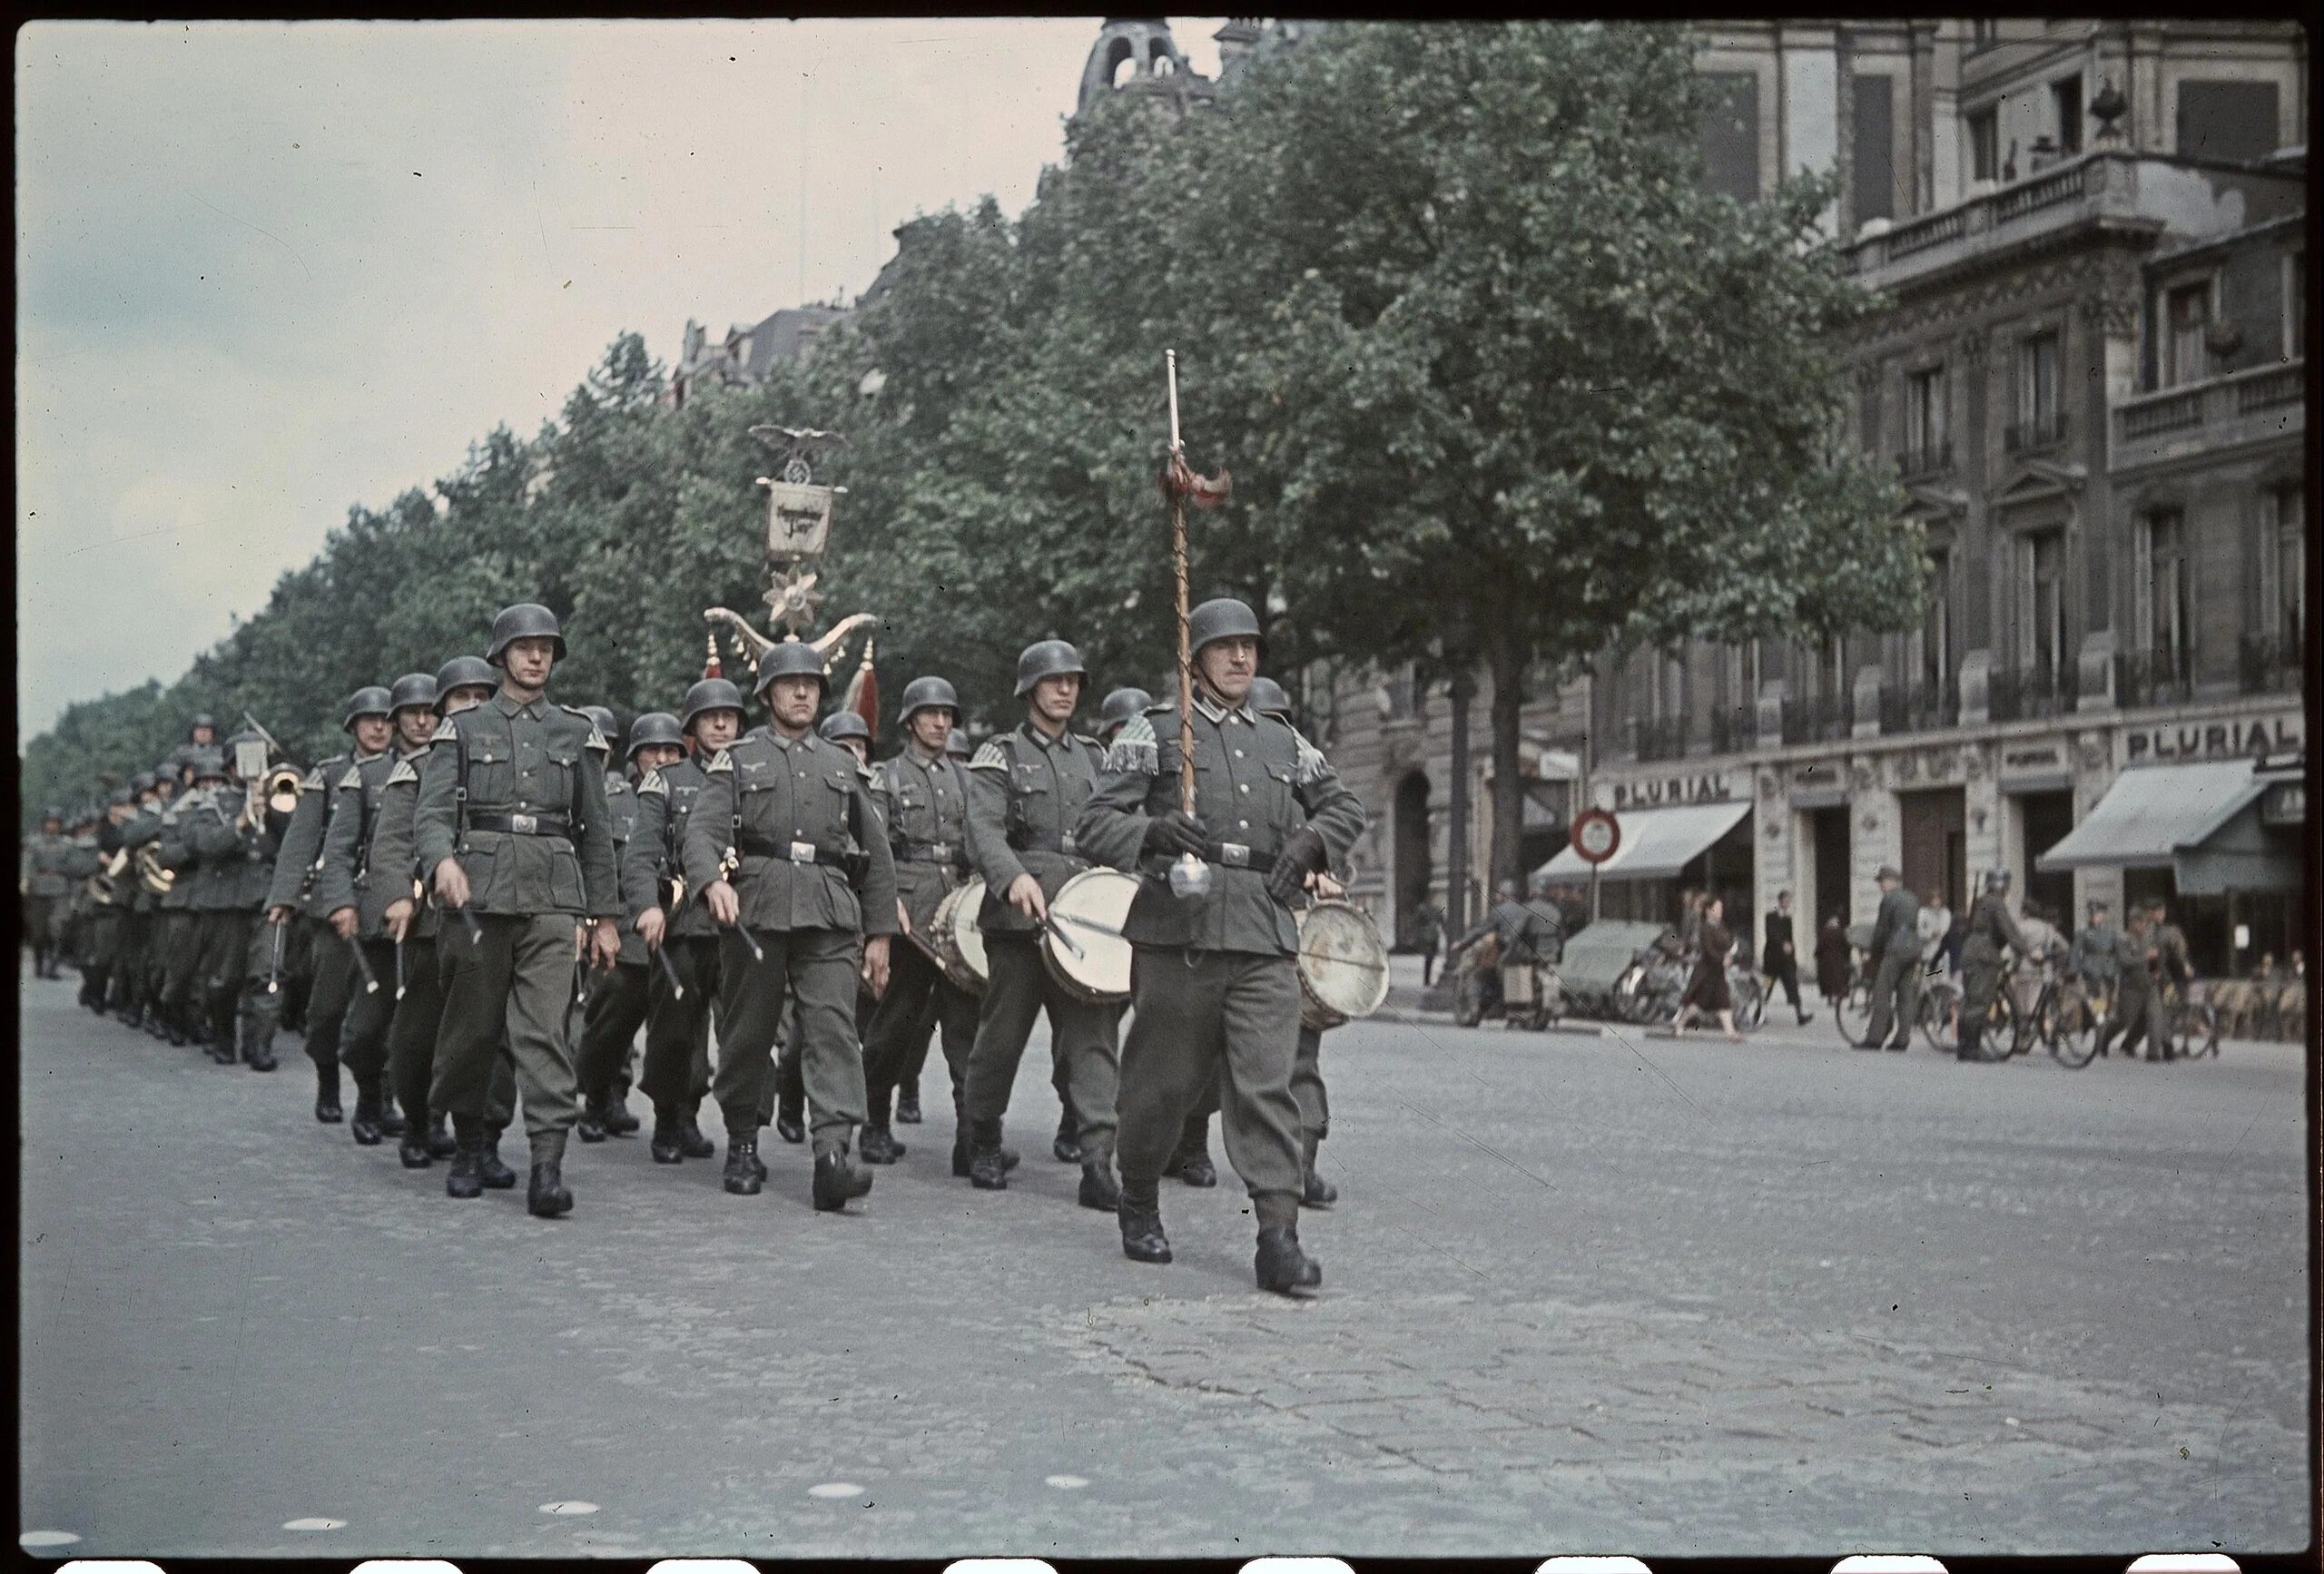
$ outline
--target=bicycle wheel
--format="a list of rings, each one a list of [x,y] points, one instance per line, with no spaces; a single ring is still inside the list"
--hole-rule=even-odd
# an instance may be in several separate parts
[[[1760,1027],[1764,1017],[1767,996],[1757,973],[1746,972],[1729,974],[1731,992],[1733,996],[1733,1018],[1739,1030],[1751,1030]]]
[[[2043,1024],[2045,1043],[2053,1058],[2069,1068],[2082,1069],[2093,1060],[2097,1038],[2097,1020],[2085,996],[2078,987],[2069,986],[2053,996]]]
[[[2219,1051],[2219,1025],[2214,1008],[2207,1001],[2191,1004],[2184,1008],[2179,1026],[2181,1029],[2181,1054],[2190,1059],[2218,1056]]]
[[[1916,1015],[1916,1024],[1925,1040],[1932,1049],[1952,1054],[1957,1048],[1959,989],[1949,981],[1940,981],[1924,988]]]
[[[1836,1003],[1833,1015],[1835,1023],[1844,1039],[1851,1046],[1862,1043],[1869,1028],[1871,1008],[1869,985],[1859,978]]]

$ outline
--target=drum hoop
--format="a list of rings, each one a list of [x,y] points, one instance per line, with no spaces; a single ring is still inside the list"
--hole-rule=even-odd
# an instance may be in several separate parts
[[[1311,960],[1354,966],[1376,974],[1376,986],[1369,1005],[1358,1015],[1368,1016],[1377,1011],[1386,999],[1390,982],[1385,943],[1374,922],[1361,910],[1344,900],[1331,900],[1314,902],[1307,910],[1310,920],[1316,913],[1333,910],[1354,916],[1377,949],[1381,960],[1375,963],[1306,950],[1303,945],[1295,959],[1302,963]],[[1352,1018],[1316,997],[1304,965],[1296,969],[1304,999],[1313,1000],[1319,1015],[1327,1015],[1336,1020],[1308,1024],[1316,1027],[1337,1026]]]

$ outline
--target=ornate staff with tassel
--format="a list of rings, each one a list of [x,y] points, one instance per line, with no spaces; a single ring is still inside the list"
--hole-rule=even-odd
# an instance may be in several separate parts
[[[1177,645],[1180,794],[1182,810],[1190,816],[1195,812],[1195,769],[1193,720],[1193,677],[1190,636],[1188,545],[1184,506],[1190,500],[1197,508],[1216,508],[1231,492],[1231,475],[1223,468],[1214,480],[1195,474],[1186,461],[1179,418],[1175,349],[1165,349],[1170,425],[1170,443],[1161,484],[1170,511]],[[1213,880],[1208,864],[1191,852],[1185,852],[1172,865],[1168,878],[1174,893],[1185,899],[1206,894]]]

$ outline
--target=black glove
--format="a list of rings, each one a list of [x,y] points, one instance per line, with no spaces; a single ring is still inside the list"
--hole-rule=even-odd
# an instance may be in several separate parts
[[[1287,906],[1302,889],[1306,876],[1326,867],[1326,851],[1322,836],[1312,828],[1305,825],[1289,836],[1276,853],[1265,884],[1271,898]]]
[[[1197,819],[1182,810],[1175,809],[1149,820],[1141,846],[1142,852],[1150,855],[1182,853],[1203,854],[1206,844],[1205,829]]]

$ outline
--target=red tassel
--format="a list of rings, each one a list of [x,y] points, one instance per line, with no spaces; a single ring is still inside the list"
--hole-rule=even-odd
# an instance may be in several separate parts
[[[724,676],[714,631],[706,634],[707,654],[702,675],[704,680],[720,678]]]

